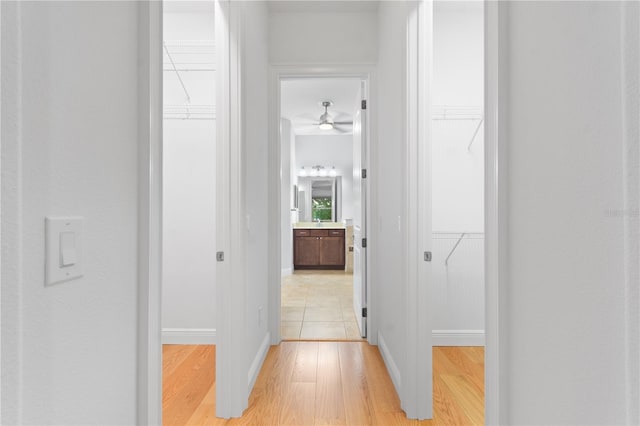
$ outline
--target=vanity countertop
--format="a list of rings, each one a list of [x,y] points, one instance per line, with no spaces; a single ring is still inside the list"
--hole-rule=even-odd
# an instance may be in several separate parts
[[[344,224],[340,222],[320,222],[319,226],[317,222],[315,222],[298,222],[293,225],[293,229],[344,229],[346,228]]]

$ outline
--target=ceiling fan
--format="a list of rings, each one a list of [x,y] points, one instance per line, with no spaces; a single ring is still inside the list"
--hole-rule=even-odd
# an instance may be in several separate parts
[[[328,111],[329,107],[333,106],[333,102],[328,100],[321,102],[321,106],[324,108],[324,112],[320,115],[319,119],[315,119],[305,114],[308,118],[302,119],[306,122],[303,126],[305,131],[315,133],[318,129],[324,132],[324,131],[335,131],[331,133],[348,133],[352,131],[353,121],[345,121],[351,117],[346,114],[340,113],[333,117]]]
[[[322,130],[329,130],[333,129],[337,126],[344,125],[348,125],[350,126],[354,123],[351,121],[335,121],[328,112],[328,108],[334,104],[330,101],[323,101],[321,105],[325,108],[325,112],[321,115],[319,120],[318,127]]]

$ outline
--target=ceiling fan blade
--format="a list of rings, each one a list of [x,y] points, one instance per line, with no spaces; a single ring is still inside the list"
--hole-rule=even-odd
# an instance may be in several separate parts
[[[353,125],[353,122],[351,121],[334,121],[334,125]]]
[[[348,126],[343,126],[337,125],[339,126],[335,126],[334,129],[335,130],[340,134],[344,134],[351,133],[353,132],[352,127]]]
[[[303,125],[299,126],[294,126],[294,132],[298,135],[316,134],[320,131],[319,130],[317,125]]]
[[[342,112],[338,112],[336,110],[332,116],[334,120],[334,122],[343,122],[352,121],[353,115]]]

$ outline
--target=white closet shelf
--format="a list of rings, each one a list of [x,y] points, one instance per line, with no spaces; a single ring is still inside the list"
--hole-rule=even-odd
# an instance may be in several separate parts
[[[464,106],[442,105],[434,105],[432,108],[432,120],[482,120],[484,116],[483,108],[478,106]]]
[[[164,119],[173,119],[190,120],[194,119],[199,120],[216,120],[216,110],[214,105],[164,105],[163,112]]]
[[[484,112],[482,107],[474,106],[463,106],[441,105],[434,105],[432,108],[432,120],[437,121],[446,121],[450,120],[455,121],[478,121],[478,122],[467,146],[467,150],[470,151],[484,121]]]

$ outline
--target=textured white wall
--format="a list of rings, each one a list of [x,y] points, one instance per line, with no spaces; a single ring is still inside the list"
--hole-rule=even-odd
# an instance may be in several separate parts
[[[268,96],[267,92],[268,62],[267,30],[268,18],[265,2],[247,2],[243,4],[244,12],[244,28],[243,37],[244,53],[243,74],[242,78],[244,102],[244,126],[245,154],[246,204],[248,220],[247,241],[247,285],[246,289],[247,301],[246,321],[247,329],[247,348],[246,359],[248,372],[259,353],[260,347],[267,334],[268,320],[268,192]]]
[[[306,9],[303,2],[282,2],[291,4],[292,10],[281,9],[269,12],[269,62],[274,63],[375,63],[377,59],[377,15],[376,10],[346,11],[340,8],[340,2],[325,2],[320,10],[310,2]]]
[[[610,212],[624,211],[624,160],[622,122],[623,91],[621,84],[621,4],[617,2],[513,2],[508,15],[508,115],[505,119],[508,126],[508,245],[509,255],[507,368],[502,371],[509,383],[508,424],[625,424],[625,311],[624,216]]]
[[[406,286],[406,272],[404,268],[404,241],[400,219],[406,190],[402,172],[405,168],[404,155],[406,140],[406,98],[405,94],[406,70],[406,24],[405,9],[401,3],[385,2],[380,5],[379,35],[378,98],[385,101],[379,103],[378,114],[386,119],[378,124],[378,163],[376,167],[378,179],[377,192],[378,229],[371,229],[371,240],[378,242],[372,245],[373,252],[371,282],[375,289],[377,317],[379,330],[396,363],[401,363],[404,358],[406,350],[405,326]]]
[[[137,4],[133,2],[2,2],[2,60],[3,262],[3,275],[3,348],[11,347],[2,370],[12,375],[3,379],[3,424],[35,424],[86,425],[95,424],[130,425],[136,422],[137,181],[138,103]],[[46,288],[44,284],[44,216],[78,215],[84,217],[84,277]],[[6,302],[13,307],[5,312]]]

